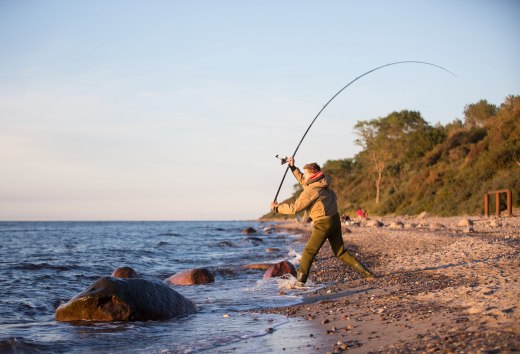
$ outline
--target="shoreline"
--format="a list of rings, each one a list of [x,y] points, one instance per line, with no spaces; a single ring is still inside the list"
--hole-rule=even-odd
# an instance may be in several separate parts
[[[312,267],[309,281],[326,286],[304,296],[302,304],[261,310],[260,313],[274,313],[310,321],[321,329],[318,342],[330,343],[326,352],[411,352],[457,351],[481,353],[490,352],[510,353],[520,351],[520,217],[497,218],[471,217],[381,217],[384,227],[370,226],[373,219],[366,219],[349,226],[343,225],[343,238],[347,249],[379,276],[372,281],[365,280],[333,256],[327,241],[320,251]],[[312,225],[283,221],[274,223],[276,229],[301,234],[303,243],[309,238]]]

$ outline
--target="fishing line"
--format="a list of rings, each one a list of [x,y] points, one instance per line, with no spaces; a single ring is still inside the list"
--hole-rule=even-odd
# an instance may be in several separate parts
[[[447,72],[455,77],[457,77],[454,73],[441,66],[432,63],[420,61],[400,61],[386,64],[372,69],[360,75],[348,83],[329,99],[326,103],[320,110],[314,118],[308,127],[298,144],[292,156],[294,158],[307,134],[314,123],[326,107],[342,92],[348,87],[355,82],[365,76],[373,72],[386,67],[401,64],[422,64],[432,66]],[[284,181],[290,167],[287,167],[281,181],[273,201],[276,203],[279,194]],[[283,166],[287,161],[287,157],[280,157],[276,154],[276,158],[280,159]]]

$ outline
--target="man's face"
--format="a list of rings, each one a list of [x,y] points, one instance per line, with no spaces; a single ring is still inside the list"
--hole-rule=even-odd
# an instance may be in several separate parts
[[[312,172],[307,169],[304,169],[303,172],[304,180],[306,183],[313,174]]]

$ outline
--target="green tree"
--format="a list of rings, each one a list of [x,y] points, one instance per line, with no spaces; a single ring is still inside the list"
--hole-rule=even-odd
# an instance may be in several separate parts
[[[438,130],[429,126],[427,122],[422,118],[419,112],[404,110],[399,112],[393,112],[387,116],[369,121],[359,121],[354,128],[359,138],[354,142],[363,148],[365,153],[357,156],[366,156],[370,161],[371,169],[370,173],[374,176],[376,195],[375,204],[379,204],[381,197],[381,192],[385,170],[391,165],[394,174],[399,171],[402,164],[408,160],[423,155],[442,138],[442,133]]]
[[[470,104],[465,106],[464,114],[465,116],[465,126],[470,128],[479,127],[483,127],[489,119],[497,114],[498,109],[495,105],[487,103],[487,100],[481,100],[474,104]]]

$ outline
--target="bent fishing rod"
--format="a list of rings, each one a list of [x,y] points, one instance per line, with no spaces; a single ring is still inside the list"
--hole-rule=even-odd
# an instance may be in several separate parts
[[[311,122],[298,144],[292,156],[294,158],[307,134],[319,116],[332,101],[347,88],[352,84],[363,77],[373,72],[381,69],[386,67],[401,64],[420,64],[432,66],[442,70],[456,77],[457,77],[454,73],[441,66],[432,63],[420,61],[400,61],[386,64],[372,69],[360,75],[341,88],[337,93],[332,96],[320,110]],[[288,166],[286,169],[274,198],[275,204],[286,176],[290,167]],[[280,157],[276,154],[276,158],[280,159],[283,166],[287,161],[287,157]]]

